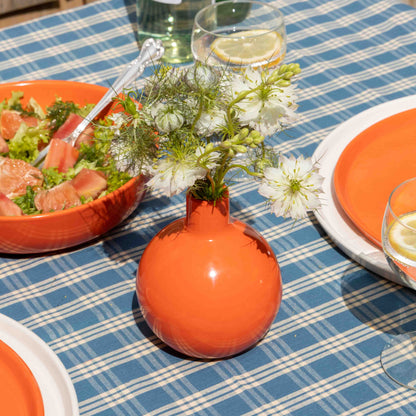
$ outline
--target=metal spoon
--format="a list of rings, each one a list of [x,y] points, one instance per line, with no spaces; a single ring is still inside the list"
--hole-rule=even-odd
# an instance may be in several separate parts
[[[150,38],[144,41],[139,56],[128,64],[127,66],[101,100],[96,104],[92,110],[75,129],[71,135],[66,138],[62,139],[74,146],[76,141],[79,136],[97,115],[111,102],[113,98],[119,95],[125,87],[132,83],[135,79],[143,73],[147,64],[154,60],[160,59],[164,53],[164,49],[161,40]],[[41,151],[36,159],[32,163],[32,165],[38,167],[42,162],[49,150],[49,144]]]

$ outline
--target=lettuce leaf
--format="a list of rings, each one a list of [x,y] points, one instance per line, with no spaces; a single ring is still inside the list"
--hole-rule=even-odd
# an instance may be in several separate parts
[[[20,126],[14,137],[9,142],[9,157],[13,159],[21,159],[29,163],[35,160],[39,153],[38,146],[41,142],[46,143],[50,140],[49,131],[46,127],[46,122],[42,122],[36,127],[30,127],[23,123]]]

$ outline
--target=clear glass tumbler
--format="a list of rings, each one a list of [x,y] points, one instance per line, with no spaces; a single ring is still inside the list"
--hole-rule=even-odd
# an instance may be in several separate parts
[[[388,201],[384,215],[382,231],[382,243],[387,262],[403,284],[416,290],[416,177],[399,184],[392,192]],[[409,388],[416,390],[416,332],[406,332],[393,337],[383,350],[381,356],[381,364],[386,373],[398,383]],[[412,312],[410,309],[407,315],[411,316]]]
[[[275,7],[265,2],[255,1],[240,0],[219,2],[206,7],[199,11],[195,17],[192,35],[191,48],[195,60],[213,66],[227,66],[233,69],[243,69],[249,66],[254,67],[273,67],[278,65],[284,58],[286,51],[286,32],[283,14]]]

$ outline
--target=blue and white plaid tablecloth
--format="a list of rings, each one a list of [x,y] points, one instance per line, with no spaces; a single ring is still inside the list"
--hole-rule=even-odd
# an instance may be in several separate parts
[[[37,256],[0,256],[0,312],[21,323],[41,337],[61,359],[75,386],[81,415],[215,415],[223,416],[258,415],[416,415],[416,395],[387,378],[380,365],[380,352],[391,335],[416,328],[415,293],[369,272],[344,255],[326,235],[314,217],[294,224],[273,217],[252,184],[241,183],[232,189],[231,209],[233,215],[247,222],[264,235],[273,248],[281,266],[284,290],[281,308],[270,331],[261,343],[246,353],[226,360],[203,362],[180,356],[162,344],[149,330],[140,314],[135,293],[135,273],[144,247],[162,227],[185,214],[184,194],[170,199],[150,194],[129,219],[94,243],[59,253]],[[322,140],[342,122],[370,107],[400,97],[416,94],[416,10],[395,0],[274,0],[285,16],[288,34],[288,62],[299,62],[303,70],[300,80],[300,120],[289,132],[276,138],[274,143],[285,153],[311,155]],[[135,5],[133,0],[99,0],[85,6],[0,30],[0,82],[34,79],[75,80],[109,86],[124,65],[139,54],[135,33]]]

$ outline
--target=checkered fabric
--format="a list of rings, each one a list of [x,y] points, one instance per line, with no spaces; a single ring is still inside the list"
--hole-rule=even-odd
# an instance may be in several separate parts
[[[184,194],[169,199],[150,193],[127,220],[95,242],[61,252],[35,256],[0,255],[0,312],[18,321],[41,337],[61,359],[75,385],[81,416],[138,415],[199,415],[203,416],[280,415],[307,416],[340,415],[416,415],[416,393],[394,383],[382,370],[379,357],[384,345],[392,335],[416,328],[415,293],[369,272],[343,254],[328,237],[313,216],[294,224],[272,216],[253,184],[242,182],[231,189],[231,214],[250,224],[268,240],[280,263],[284,292],[280,310],[267,336],[254,348],[236,357],[215,361],[198,361],[176,354],[153,335],[141,316],[135,294],[135,274],[143,249],[160,229],[186,212]],[[310,156],[322,140],[342,122],[370,107],[400,97],[416,94],[416,10],[402,3],[392,0],[272,0],[285,14],[288,36],[287,62],[299,62],[303,70],[300,79],[299,121],[286,133],[272,139],[283,153]],[[73,80],[110,86],[123,66],[138,54],[135,4],[133,0],[99,0],[85,6],[0,30],[0,82],[35,79]]]

